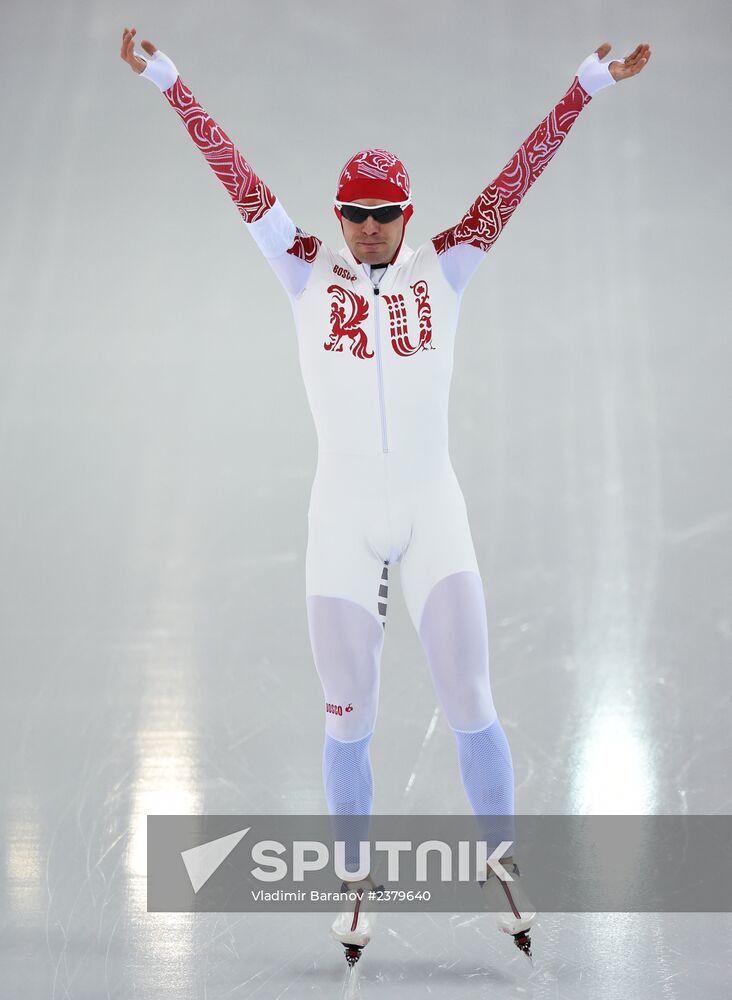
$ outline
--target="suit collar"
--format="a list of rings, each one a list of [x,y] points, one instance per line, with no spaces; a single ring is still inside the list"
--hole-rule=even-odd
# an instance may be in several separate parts
[[[369,266],[358,262],[346,244],[340,249],[340,254],[357,272],[360,271],[368,276],[369,274]],[[412,256],[414,252],[403,240],[399,251],[394,261],[391,265],[392,269],[397,268]]]

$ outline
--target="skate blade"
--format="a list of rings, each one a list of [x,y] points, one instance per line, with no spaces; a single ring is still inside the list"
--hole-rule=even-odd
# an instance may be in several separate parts
[[[528,933],[523,932],[512,936],[515,944],[521,953],[527,960],[532,968],[533,969],[534,965],[533,956],[531,950],[531,941]]]
[[[354,1000],[361,996],[360,981],[360,964],[357,960],[354,965],[348,964],[343,982],[341,994],[341,1000]]]

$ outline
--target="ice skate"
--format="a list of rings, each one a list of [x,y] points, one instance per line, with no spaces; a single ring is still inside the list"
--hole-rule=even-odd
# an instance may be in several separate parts
[[[486,896],[486,901],[490,910],[496,914],[496,922],[499,930],[511,935],[517,947],[533,964],[529,931],[537,915],[521,884],[518,864],[511,858],[501,859],[501,864],[512,878],[512,881],[502,881],[490,867],[486,881],[480,883]],[[509,909],[501,909],[507,905]]]
[[[359,959],[364,948],[370,940],[377,915],[373,908],[373,903],[367,899],[370,890],[381,890],[384,886],[376,886],[371,876],[352,882],[343,881],[341,892],[357,892],[357,899],[346,903],[344,910],[335,919],[330,930],[336,941],[344,946],[346,961],[351,969]]]

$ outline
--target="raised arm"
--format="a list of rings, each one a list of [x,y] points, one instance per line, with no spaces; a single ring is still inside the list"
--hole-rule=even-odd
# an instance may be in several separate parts
[[[610,52],[610,45],[605,43],[583,61],[566,93],[545,118],[531,133],[498,175],[479,195],[458,223],[434,237],[432,242],[441,260],[444,273],[455,289],[461,292],[485,254],[490,250],[525,194],[556,153],[580,112],[598,90],[640,72],[650,57],[650,46],[640,45],[624,61],[600,62]]]
[[[181,119],[189,134],[229,194],[259,247],[291,295],[297,296],[305,287],[320,241],[296,227],[279,201],[218,124],[201,106],[180,76],[173,62],[149,41],[141,42],[148,59],[133,51],[135,29],[124,29],[121,55],[134,70],[157,86]]]

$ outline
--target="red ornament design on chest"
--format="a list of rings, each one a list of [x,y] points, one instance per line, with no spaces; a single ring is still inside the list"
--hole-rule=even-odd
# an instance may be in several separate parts
[[[401,293],[383,296],[389,311],[391,345],[396,354],[404,357],[412,355],[421,350],[432,350],[435,346],[431,343],[432,335],[431,310],[427,281],[420,280],[410,287],[416,299],[419,327],[419,341],[414,345],[410,344],[407,320],[406,301]]]
[[[361,325],[368,318],[369,306],[366,298],[352,290],[333,283],[327,290],[332,296],[330,314],[331,334],[323,346],[327,351],[342,352],[344,339],[347,338],[349,349],[355,357],[369,359],[374,357],[374,351],[368,351],[368,335]],[[408,357],[422,350],[433,350],[431,309],[428,284],[425,280],[419,280],[410,286],[415,298],[419,328],[419,337],[414,345],[410,341],[406,300],[402,293],[385,294],[383,298],[387,306],[389,318],[390,343],[395,354],[402,357]]]
[[[353,355],[360,358],[373,358],[374,352],[368,352],[367,334],[360,325],[368,315],[368,304],[364,296],[334,284],[329,286],[327,291],[333,295],[331,303],[330,320],[332,331],[330,337],[324,344],[325,350],[339,352],[343,350],[343,340],[346,336],[350,341],[349,347]]]

